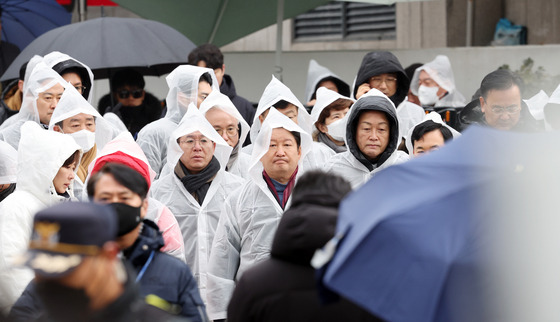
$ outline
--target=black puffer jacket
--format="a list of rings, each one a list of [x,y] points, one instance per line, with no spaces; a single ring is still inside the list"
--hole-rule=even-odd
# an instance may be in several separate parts
[[[378,75],[386,73],[397,73],[397,92],[390,98],[396,107],[402,102],[408,93],[410,84],[410,81],[396,56],[389,52],[385,51],[375,51],[369,53],[364,56],[356,77],[355,85],[353,92],[354,97],[356,96],[357,90],[360,85],[368,82],[369,78]]]
[[[371,171],[380,166],[393,154],[398,147],[400,141],[398,123],[395,107],[385,97],[379,96],[368,95],[360,98],[353,106],[347,122],[346,134],[347,138],[347,147],[357,160],[365,166]],[[383,153],[377,157],[377,160],[369,160],[359,149],[356,140],[356,131],[360,115],[366,111],[379,111],[384,112],[389,122],[390,128],[390,135],[388,145]]]
[[[283,215],[276,233],[271,252],[271,258],[247,270],[240,279],[234,292],[228,308],[228,322],[249,321],[379,321],[376,317],[348,301],[344,299],[332,304],[321,305],[315,281],[315,271],[309,264],[315,250],[321,247],[334,235],[338,212],[338,198],[326,195],[305,194],[295,198],[291,208]]]

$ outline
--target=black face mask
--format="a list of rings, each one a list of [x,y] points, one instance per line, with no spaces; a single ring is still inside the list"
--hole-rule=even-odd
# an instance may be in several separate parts
[[[14,192],[15,188],[16,188],[16,184],[14,183],[12,183],[8,188],[1,191],[0,194],[0,202],[4,200],[7,196]]]
[[[117,236],[122,236],[130,232],[136,228],[140,224],[141,220],[141,207],[134,207],[127,205],[123,203],[114,203],[110,204],[117,213],[118,221],[118,229]]]
[[[50,281],[36,282],[36,291],[50,317],[57,321],[75,321],[82,320],[91,313],[89,306],[90,304],[90,299],[86,294],[84,289],[75,289]]]

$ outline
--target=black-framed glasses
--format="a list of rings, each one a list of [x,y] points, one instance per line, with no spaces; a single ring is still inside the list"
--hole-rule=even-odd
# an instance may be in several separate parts
[[[83,94],[87,87],[85,86],[74,86],[77,91],[81,94]]]
[[[137,89],[135,90],[130,91],[128,90],[121,90],[117,92],[118,96],[122,99],[127,99],[131,94],[132,96],[132,97],[136,99],[141,97],[143,93],[143,89]]]

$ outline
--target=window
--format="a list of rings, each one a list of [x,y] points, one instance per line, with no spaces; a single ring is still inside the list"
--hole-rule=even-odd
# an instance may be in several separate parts
[[[371,4],[333,1],[328,4],[316,8],[306,13],[297,16],[294,20],[294,39],[297,41],[329,41],[352,40],[387,40],[396,38],[396,16],[395,5],[373,5]]]

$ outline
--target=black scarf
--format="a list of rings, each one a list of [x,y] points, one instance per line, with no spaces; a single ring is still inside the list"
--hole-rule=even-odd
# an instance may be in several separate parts
[[[213,156],[211,161],[209,163],[203,170],[196,174],[191,174],[188,170],[182,163],[180,160],[175,168],[175,174],[180,179],[187,191],[193,195],[200,205],[202,204],[212,181],[215,176],[220,169],[220,164],[217,159]]]
[[[2,201],[9,195],[15,191],[16,185],[15,183],[11,183],[9,187],[0,192],[0,202]]]
[[[339,153],[347,151],[347,149],[346,145],[344,145],[340,146],[334,143],[325,133],[321,132],[319,132],[317,138],[318,142],[322,142],[330,148],[337,153]]]

